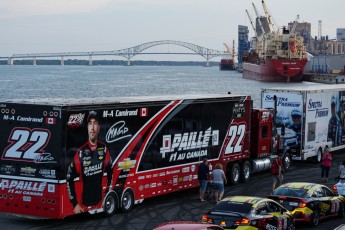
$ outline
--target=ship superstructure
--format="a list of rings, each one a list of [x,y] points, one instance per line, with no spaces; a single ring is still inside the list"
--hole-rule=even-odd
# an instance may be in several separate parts
[[[254,4],[253,5],[257,17],[256,22],[257,27],[254,26],[253,21],[247,10],[246,11],[256,36],[252,40],[252,50],[242,55],[243,63],[243,78],[267,81],[301,81],[304,68],[307,62],[307,57],[306,48],[303,42],[303,37],[295,33],[295,28],[297,24],[297,18],[294,25],[291,30],[285,28],[279,29],[273,21],[268,9],[263,0],[262,3],[265,13],[265,17],[260,16]]]

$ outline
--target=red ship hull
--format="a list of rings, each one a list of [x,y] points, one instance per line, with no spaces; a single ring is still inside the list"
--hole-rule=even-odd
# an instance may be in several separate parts
[[[263,81],[276,82],[295,82],[302,81],[303,77],[303,71],[306,64],[308,60],[271,60],[260,63],[262,64],[256,64],[247,62],[243,62],[243,78]]]
[[[219,65],[219,69],[222,70],[233,70],[235,69],[234,62],[232,59],[221,59],[221,61]]]

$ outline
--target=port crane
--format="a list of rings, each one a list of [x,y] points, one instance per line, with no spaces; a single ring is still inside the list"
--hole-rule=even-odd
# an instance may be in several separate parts
[[[263,53],[263,44],[264,42],[261,36],[259,36],[253,22],[252,18],[249,13],[247,9],[246,11],[247,15],[251,24],[253,30],[255,34],[256,40],[257,38],[256,43],[256,51],[259,53]],[[264,35],[264,30],[262,30],[263,32]]]
[[[290,31],[290,34],[294,34],[297,27],[298,22],[299,18],[299,15],[297,15],[297,16],[292,27]]]
[[[262,0],[262,4],[265,14],[266,18],[269,28],[270,32],[275,32],[279,33],[279,28],[273,17],[272,17],[268,8],[264,1],[265,0]]]
[[[235,62],[235,55],[236,57],[235,50],[235,42],[233,39],[233,46],[231,50],[230,47],[225,43],[223,43],[226,48],[227,52],[231,55],[232,58]]]
[[[256,31],[255,27],[253,23],[253,21],[247,9],[246,11],[247,15],[251,24],[253,30],[257,38],[258,36],[258,35]]]
[[[259,13],[255,5],[253,4],[255,3],[252,3],[256,16],[258,19],[259,25],[262,32],[263,37],[265,34],[265,30],[261,21],[261,17],[262,18]]]

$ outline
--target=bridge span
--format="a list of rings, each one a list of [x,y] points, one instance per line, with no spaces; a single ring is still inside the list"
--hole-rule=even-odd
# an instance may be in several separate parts
[[[192,55],[199,55],[205,58],[207,62],[207,66],[209,66],[209,60],[215,57],[222,56],[228,54],[227,52],[210,49],[201,46],[186,42],[169,40],[163,40],[159,41],[156,41],[145,43],[132,47],[124,49],[111,51],[103,51],[81,52],[70,52],[48,53],[38,53],[18,54],[14,54],[8,57],[0,57],[0,59],[7,59],[9,65],[14,65],[14,59],[33,59],[33,65],[37,65],[37,58],[41,58],[58,57],[61,59],[61,65],[64,66],[64,57],[72,57],[85,56],[89,57],[89,65],[92,65],[92,56],[119,56],[123,57],[127,59],[127,65],[130,65],[131,58],[137,55],[142,54],[169,54]],[[165,45],[167,44],[174,45],[184,47],[194,52],[188,53],[180,53],[176,52],[170,53],[171,52],[153,53],[142,52],[148,49],[155,46]]]

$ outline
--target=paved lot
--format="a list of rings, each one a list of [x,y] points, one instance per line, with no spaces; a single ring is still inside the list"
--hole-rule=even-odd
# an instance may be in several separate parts
[[[1,229],[64,229],[114,229],[145,230],[150,229],[164,222],[176,220],[190,220],[199,221],[202,214],[211,208],[215,204],[211,201],[199,202],[198,197],[198,189],[190,189],[190,190],[149,199],[145,200],[142,204],[135,206],[133,210],[129,213],[119,213],[109,218],[104,218],[100,215],[81,215],[68,218],[64,220],[31,220],[19,218],[10,215],[0,214],[0,221]],[[249,182],[245,184],[241,184],[226,187],[225,196],[236,195],[265,196],[269,194],[271,190],[272,181],[269,171],[254,175]],[[319,183],[321,169],[317,164],[307,163],[295,162],[291,169],[285,175],[284,182],[303,181],[314,182]],[[330,173],[330,180],[326,185],[331,188],[335,183],[334,178],[340,164],[345,158],[345,153],[337,152]],[[335,218],[331,218],[321,222],[317,229],[333,229],[340,225],[345,223],[345,219]],[[299,224],[296,229],[314,229],[309,227]]]

